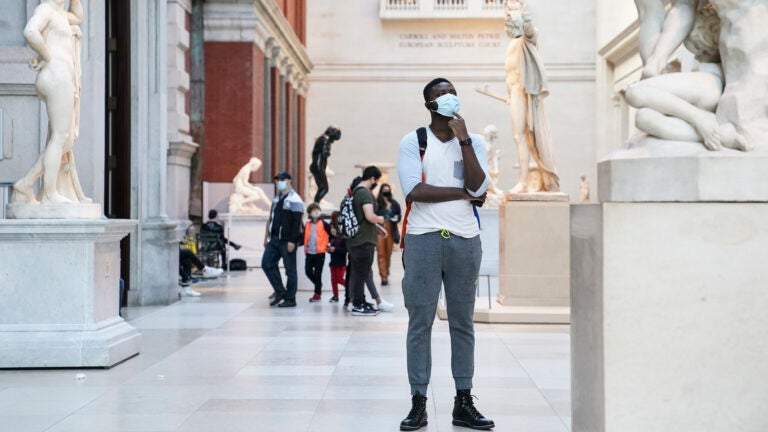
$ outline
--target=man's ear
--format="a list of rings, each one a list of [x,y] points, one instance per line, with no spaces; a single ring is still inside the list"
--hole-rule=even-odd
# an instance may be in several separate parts
[[[425,102],[425,107],[430,111],[436,111],[438,107],[438,106],[437,102],[433,101],[429,101],[431,102]]]

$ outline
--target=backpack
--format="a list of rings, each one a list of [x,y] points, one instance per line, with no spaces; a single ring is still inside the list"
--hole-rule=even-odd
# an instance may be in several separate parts
[[[245,260],[241,259],[231,259],[229,265],[229,270],[232,271],[243,271],[247,270],[247,264]]]
[[[417,129],[416,133],[417,133],[418,144],[419,148],[420,158],[423,162],[427,147],[427,134],[426,127],[422,127]],[[408,201],[406,203],[406,209],[403,221],[402,234],[400,244],[400,248],[404,250],[405,246],[405,241],[404,241],[407,231],[408,216],[410,214],[412,202]],[[422,170],[422,182],[425,182],[425,176]]]
[[[341,236],[348,238],[353,238],[358,235],[360,228],[360,224],[355,212],[353,196],[354,192],[350,190],[343,200],[340,207],[340,213],[338,220],[339,232]]]

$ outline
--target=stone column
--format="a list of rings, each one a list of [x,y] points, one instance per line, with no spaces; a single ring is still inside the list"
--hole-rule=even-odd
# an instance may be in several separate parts
[[[190,33],[187,27],[188,16],[191,12],[191,0],[167,0],[168,16],[168,130],[169,149],[168,153],[167,212],[169,217],[177,221],[177,237],[181,237],[189,224],[188,215],[190,184],[191,159],[198,147],[193,141],[190,131],[190,119],[187,106],[190,88],[190,76],[187,67],[187,58],[190,47]]]
[[[132,217],[139,220],[138,231],[131,235],[131,280],[139,282],[132,287],[129,299],[132,304],[168,304],[177,300],[178,281],[178,240],[175,231],[176,223],[167,214],[168,99],[167,8],[166,0],[131,0],[131,22],[132,138],[132,187],[134,192],[131,199]]]
[[[298,93],[296,88],[294,87],[291,93],[291,101],[290,105],[291,109],[290,114],[290,123],[291,127],[289,132],[290,136],[290,140],[291,158],[292,164],[291,168],[292,172],[299,173],[301,164],[300,161],[299,145],[298,134],[299,134],[298,115],[299,108],[298,103]]]
[[[272,129],[271,124],[272,112],[271,108],[272,68],[271,60],[269,56],[265,54],[264,63],[264,80],[263,87],[264,91],[263,104],[263,153],[264,155],[262,169],[264,182],[271,182],[273,174],[271,169],[272,151]],[[271,48],[264,51],[271,54]],[[271,44],[269,40],[266,47],[270,47]]]

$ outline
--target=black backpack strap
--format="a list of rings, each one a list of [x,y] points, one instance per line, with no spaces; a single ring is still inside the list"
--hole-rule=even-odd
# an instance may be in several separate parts
[[[427,132],[426,127],[422,127],[417,129],[416,133],[417,133],[420,157],[423,159],[427,148]]]

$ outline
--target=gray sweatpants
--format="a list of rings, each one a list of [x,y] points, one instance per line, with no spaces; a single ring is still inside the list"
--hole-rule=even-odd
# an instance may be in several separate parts
[[[474,370],[474,334],[473,319],[476,290],[482,253],[480,237],[464,238],[454,235],[444,238],[439,231],[420,235],[408,234],[405,239],[404,259],[405,273],[403,284],[405,304],[409,314],[409,322],[407,338],[407,359],[409,380],[412,394],[419,393],[426,396],[431,374],[431,333],[437,307],[441,285],[444,285],[451,342],[451,364],[454,381],[457,389],[471,389]]]

